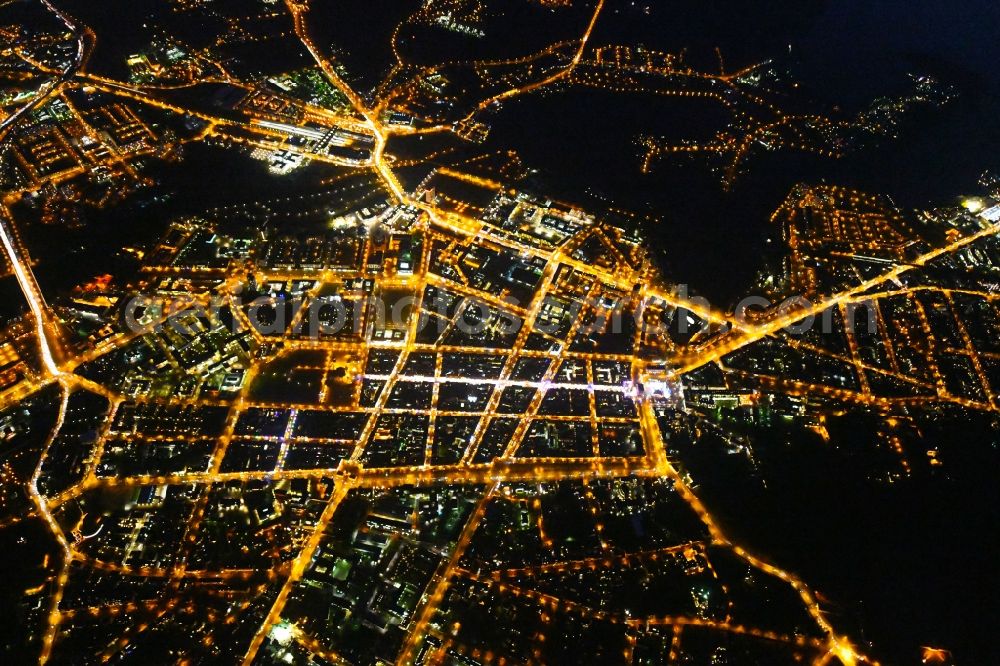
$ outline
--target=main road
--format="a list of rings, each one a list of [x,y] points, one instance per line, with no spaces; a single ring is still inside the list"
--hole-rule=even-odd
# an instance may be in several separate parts
[[[42,370],[46,378],[61,375],[57,360],[62,354],[58,324],[47,304],[32,271],[27,252],[19,240],[6,202],[0,204],[0,238],[8,261],[27,301],[34,321]],[[0,143],[20,120],[44,104],[61,89],[62,85],[84,66],[95,38],[93,33],[87,28],[81,28],[71,18],[56,7],[48,0],[41,0],[42,4],[62,22],[68,30],[77,35],[77,49],[74,60],[55,78],[42,85],[31,101],[0,122]]]

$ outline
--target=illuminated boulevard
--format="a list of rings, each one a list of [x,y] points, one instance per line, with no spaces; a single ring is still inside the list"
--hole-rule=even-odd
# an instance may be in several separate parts
[[[686,635],[710,631],[788,646],[817,664],[874,664],[830,622],[817,594],[804,581],[731,540],[696,495],[693,482],[670,455],[663,423],[684,399],[682,383],[687,374],[710,367],[752,376],[755,389],[730,399],[752,402],[766,389],[885,408],[936,402],[996,412],[996,398],[953,396],[930,350],[931,373],[913,380],[895,358],[880,367],[862,355],[854,332],[844,350],[828,352],[796,340],[787,346],[837,361],[861,377],[854,387],[723,366],[735,353],[777,340],[796,323],[882,295],[910,296],[904,279],[998,234],[1000,222],[992,221],[912,254],[886,260],[881,272],[784,309],[772,306],[744,317],[720,311],[665,284],[640,240],[571,206],[535,200],[492,178],[437,166],[427,181],[450,180],[488,193],[508,207],[498,220],[450,205],[430,187],[406,188],[392,143],[412,135],[456,133],[484,111],[524,94],[593,74],[587,45],[606,5],[599,0],[557,67],[516,85],[496,87],[456,123],[395,124],[386,98],[369,103],[342,78],[339,65],[312,40],[309,1],[285,0],[296,37],[347,107],[337,111],[302,105],[328,132],[348,134],[368,152],[355,158],[302,146],[296,156],[371,179],[389,197],[384,210],[351,210],[328,224],[387,229],[388,241],[343,235],[358,248],[347,269],[296,265],[277,250],[271,263],[249,252],[228,264],[187,266],[178,261],[185,243],[217,232],[185,221],[172,228],[182,240],[143,257],[143,274],[173,296],[176,310],[146,314],[141,327],[116,331],[89,349],[73,348],[40,288],[15,225],[16,192],[0,205],[0,243],[26,302],[37,355],[25,379],[0,391],[0,404],[7,408],[46,389],[58,393],[59,407],[28,486],[30,509],[3,519],[6,526],[39,517],[54,536],[63,559],[51,583],[40,662],[49,662],[76,621],[142,611],[155,623],[189,582],[241,582],[268,591],[266,608],[254,608],[252,636],[238,660],[260,664],[290,645],[340,664],[336,651],[294,621],[315,589],[345,583],[352,562],[336,542],[345,532],[340,522],[368,501],[365,527],[346,531],[372,549],[386,530],[384,567],[404,560],[422,520],[421,503],[457,506],[448,536],[411,559],[425,575],[392,611],[400,664],[443,664],[449,651],[478,659],[483,650],[461,645],[462,627],[448,615],[458,585],[488,599],[528,603],[542,615],[542,626],[529,641],[539,655],[551,613],[662,636],[672,661]],[[182,105],[153,86],[116,80],[86,71],[97,37],[42,0],[78,41],[75,63],[64,70],[38,67],[48,78],[31,100],[0,122],[0,139],[48,102],[71,90],[84,90],[182,117],[199,129],[184,142],[213,140],[277,155],[292,146],[291,136],[320,130],[275,121],[265,114],[243,120]],[[644,565],[659,559],[703,579],[700,614],[637,615],[569,600],[525,585],[533,575],[611,569],[621,560]],[[489,551],[495,518],[508,509],[545,550],[556,552],[543,506],[551,490],[571,485],[585,503],[603,554],[473,568],[471,555]],[[673,543],[617,555],[604,539],[607,509],[598,500],[606,494],[647,493],[679,498],[704,531]],[[352,336],[299,336],[300,312],[282,332],[265,331],[239,297],[250,292],[319,303],[412,299],[408,321],[385,324],[366,311]],[[729,591],[710,561],[717,551],[736,558],[744,569],[789,589],[814,626],[813,633],[752,625],[727,610],[710,615],[707,589]],[[293,486],[301,495],[277,513],[284,531],[266,529],[266,565],[199,562],[208,523],[240,515],[267,516]],[[149,398],[147,380],[112,385],[144,362],[136,346],[159,335],[163,354],[147,365],[180,366],[184,354],[198,355],[206,339],[217,345],[179,373],[195,377],[206,368],[225,376],[223,389]],[[162,583],[157,600],[65,607],[72,577],[83,569]],[[94,395],[106,403],[88,429],[99,435],[74,476],[47,483],[64,434],[72,425],[74,395]],[[165,505],[184,521],[175,551],[155,565],[136,564],[157,513]],[[220,302],[236,323],[232,336],[182,328],[162,333],[192,309]],[[187,445],[192,459],[167,470],[137,469],[136,450],[149,444]],[[276,397],[258,388],[296,374],[318,379],[320,400]],[[697,318],[707,329],[680,343],[647,323],[679,313]],[[975,380],[988,385],[983,361],[961,321],[955,336]],[[865,373],[905,383],[914,395],[887,397],[877,394]],[[128,497],[124,518],[99,517],[101,497]],[[103,530],[121,529],[122,557],[103,559]],[[379,490],[398,492],[407,514],[377,506]],[[689,76],[729,87],[753,68],[733,74]],[[110,150],[102,166],[131,172],[130,159]],[[759,135],[751,132],[745,142],[725,147],[739,163]],[[636,324],[624,333],[601,327],[616,315]],[[502,271],[476,282],[490,260],[508,262]],[[907,336],[933,338],[925,315]],[[254,489],[256,504],[235,500],[237,487]],[[480,318],[485,332],[462,330],[466,316]],[[427,320],[442,326],[437,338],[419,329]],[[127,631],[117,651],[149,625]],[[653,153],[703,150],[654,146]],[[801,252],[792,258],[808,266],[813,258]],[[782,118],[760,134],[792,123]],[[809,427],[827,436],[823,421]],[[536,57],[559,53],[565,42]]]

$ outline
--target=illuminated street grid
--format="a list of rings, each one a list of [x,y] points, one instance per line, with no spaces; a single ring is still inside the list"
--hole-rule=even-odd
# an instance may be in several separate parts
[[[870,663],[831,624],[807,583],[730,542],[668,457],[664,431],[684,409],[695,415],[725,399],[786,395],[810,406],[862,404],[889,412],[901,405],[942,404],[994,412],[1000,363],[997,294],[970,284],[941,284],[933,272],[995,251],[996,218],[962,214],[935,240],[876,197],[831,187],[796,190],[774,215],[788,247],[787,272],[774,294],[802,294],[809,302],[752,310],[742,320],[687,298],[660,280],[639,236],[571,206],[539,200],[484,176],[441,167],[415,189],[403,186],[386,145],[392,136],[453,132],[475,141],[478,112],[506,99],[557,84],[711,97],[730,109],[746,132],[701,145],[648,141],[645,168],[670,152],[707,151],[727,156],[724,178],[731,183],[751,147],[766,135],[774,144],[831,153],[832,120],[787,116],[743,85],[757,70],[715,75],[694,72],[670,55],[586,46],[605,3],[595,2],[580,35],[519,60],[461,64],[479,72],[478,103],[445,119],[422,114],[440,69],[408,66],[394,46],[398,62],[371,103],[343,80],[340,67],[311,40],[308,3],[279,5],[328,84],[326,107],[258,91],[203,54],[188,54],[165,68],[137,62],[134,82],[116,81],[86,70],[95,34],[44,1],[72,35],[73,62],[64,68],[23,47],[10,52],[47,78],[28,105],[6,117],[0,131],[27,176],[24,192],[96,172],[127,190],[145,178],[134,164],[168,145],[150,119],[173,111],[197,128],[178,143],[207,141],[353,169],[302,210],[335,196],[342,203],[326,237],[239,239],[198,218],[178,220],[144,263],[142,293],[164,300],[137,313],[139,329],[115,325],[84,343],[69,343],[61,317],[42,296],[13,219],[19,191],[4,202],[0,232],[7,260],[31,307],[29,322],[6,336],[2,405],[32,404],[41,395],[58,396],[58,410],[25,496],[5,489],[3,525],[41,517],[63,554],[41,589],[40,661],[112,660],[156,630],[178,642],[175,658],[254,663],[544,663],[573,657],[603,663],[662,663],[709,656],[720,641],[761,663]],[[197,81],[224,82],[250,92],[233,115],[184,107],[165,92]],[[905,425],[888,418],[885,439],[905,475],[919,452],[905,450]],[[829,317],[835,332],[792,335],[785,328],[812,316]],[[447,3],[458,18],[470,2],[428,3],[407,21],[436,21]],[[309,312],[328,322],[334,311],[348,311],[347,326],[310,336]],[[17,122],[43,108],[63,119],[31,132],[17,132]],[[449,181],[486,193],[489,204],[479,208],[447,194]],[[874,330],[847,326],[854,305],[878,312]],[[685,315],[711,326],[684,339],[668,329]],[[103,94],[107,103],[82,108],[81,98]],[[258,295],[271,299],[259,313],[247,305]],[[103,514],[98,531],[84,533],[88,519]],[[476,30],[473,8],[459,29]],[[217,209],[206,220],[238,211]]]

